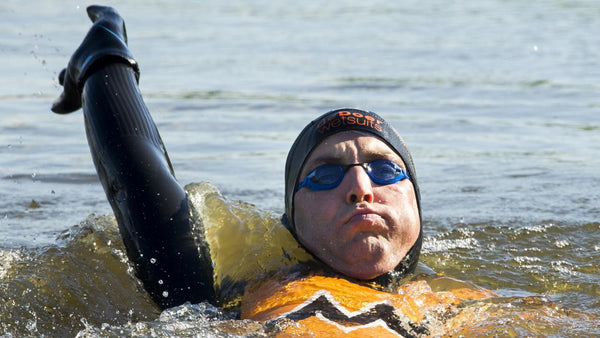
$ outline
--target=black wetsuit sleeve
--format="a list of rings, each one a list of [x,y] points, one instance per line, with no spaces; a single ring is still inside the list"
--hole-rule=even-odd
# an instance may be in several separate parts
[[[137,277],[142,281],[144,287],[158,305],[163,308],[179,305],[187,301],[194,303],[204,301],[215,302],[212,268],[208,253],[199,252],[192,233],[192,224],[187,196],[184,190],[176,180],[169,160],[158,132],[139,91],[133,70],[125,64],[110,64],[96,71],[87,78],[83,87],[82,102],[89,146],[100,179],[117,220],[129,259],[134,265]]]

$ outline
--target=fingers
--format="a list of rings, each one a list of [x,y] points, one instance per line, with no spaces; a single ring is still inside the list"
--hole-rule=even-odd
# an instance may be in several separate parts
[[[52,106],[52,111],[59,114],[66,114],[78,110],[81,106],[81,92],[87,76],[101,65],[109,63],[119,62],[129,64],[136,74],[136,79],[139,79],[139,69],[135,60],[126,46],[127,39],[124,20],[113,8],[93,5],[86,9],[93,24],[83,41],[71,58],[67,70],[62,70],[58,77],[59,82],[63,87],[63,93]]]
[[[68,80],[69,75],[67,69],[63,69],[60,73],[58,78],[59,82],[63,87],[63,91],[60,96],[52,105],[51,109],[54,113],[61,114],[67,114],[73,112],[77,110],[81,107],[81,99],[79,93],[75,92],[75,88],[73,88],[73,83]]]
[[[65,112],[62,106],[62,101],[64,98],[64,91],[55,102],[53,102],[51,109],[54,113],[59,114],[65,114]]]
[[[95,5],[92,5],[87,8],[87,12],[89,17],[92,21],[92,22],[96,22],[101,16],[107,15],[114,15],[119,16],[119,14],[112,7]]]
[[[124,21],[115,9],[111,7],[105,6],[92,5],[87,8],[88,15],[92,22],[100,24],[113,33],[126,43],[127,43],[127,39],[125,25]]]
[[[72,95],[68,95],[63,92],[60,96],[52,105],[51,109],[54,113],[63,115],[71,113],[81,108],[81,101],[74,102]]]
[[[81,104],[73,101],[71,96],[67,95],[63,92],[57,100],[52,105],[51,109],[54,113],[63,115],[71,113],[77,110],[81,107]]]
[[[65,77],[67,69],[65,68],[63,69],[62,69],[58,76],[59,84],[62,86],[64,86],[65,81]]]
[[[67,114],[75,110],[69,109],[69,105],[66,101],[67,97],[64,92],[60,95],[60,96],[53,104],[51,108],[52,111],[57,114]]]

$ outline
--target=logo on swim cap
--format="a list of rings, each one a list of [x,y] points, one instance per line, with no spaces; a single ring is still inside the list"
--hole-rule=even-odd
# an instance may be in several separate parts
[[[338,111],[337,114],[333,114],[323,117],[316,127],[319,134],[325,134],[336,129],[346,127],[360,127],[368,129],[372,129],[378,132],[382,132],[383,128],[382,127],[383,121],[365,112],[349,111],[343,110],[345,111]]]

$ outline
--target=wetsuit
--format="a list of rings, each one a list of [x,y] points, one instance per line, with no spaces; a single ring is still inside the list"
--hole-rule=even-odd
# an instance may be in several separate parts
[[[65,91],[53,106],[53,111],[63,114],[83,108],[89,146],[101,182],[116,217],[129,259],[133,262],[137,276],[155,302],[164,309],[187,302],[217,301],[214,288],[213,264],[207,245],[196,243],[193,236],[190,206],[185,190],[176,181],[169,159],[156,127],[140,94],[137,81],[139,77],[137,65],[126,45],[125,25],[119,14],[110,7],[90,6],[88,13],[94,24],[72,57],[67,68],[58,77]],[[327,112],[323,118],[327,125],[327,133],[322,132],[322,120],[315,120],[302,132],[292,148],[286,166],[286,214],[284,224],[295,235],[293,220],[293,190],[289,188],[295,182],[305,159],[313,148],[328,135],[350,129],[360,129],[382,138],[402,157],[413,180],[418,200],[418,187],[410,155],[398,133],[375,113],[355,110]],[[394,271],[378,277],[376,281],[383,285],[415,269],[423,235],[421,230],[417,242]]]
[[[214,301],[214,292],[212,286],[212,269],[206,256],[204,261],[192,236],[188,200],[185,192],[176,180],[167,154],[164,148],[157,129],[140,95],[133,70],[129,66],[117,63],[107,65],[90,75],[85,82],[82,94],[82,103],[89,146],[99,176],[118,223],[130,259],[135,266],[136,273],[155,302],[163,308],[174,306],[186,302]]]
[[[129,259],[133,264],[137,275],[152,298],[162,309],[187,302],[215,301],[212,269],[208,253],[199,250],[192,236],[189,206],[185,191],[176,181],[169,159],[158,132],[138,89],[139,68],[126,45],[127,41],[125,25],[119,14],[111,7],[91,6],[86,10],[94,24],[59,76],[64,91],[51,107],[55,113],[66,114],[83,108],[87,136],[93,160],[107,197],[116,217]]]

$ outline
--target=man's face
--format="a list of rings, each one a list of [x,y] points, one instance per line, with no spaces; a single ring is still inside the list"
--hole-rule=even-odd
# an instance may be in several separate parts
[[[419,214],[413,183],[408,178],[394,184],[380,186],[373,182],[362,167],[354,166],[347,171],[340,185],[330,190],[312,191],[305,187],[296,192],[294,199],[295,212],[294,217],[298,238],[312,253],[332,268],[350,277],[361,279],[371,279],[394,269],[417,240],[420,228]],[[348,130],[329,137],[316,147],[306,162],[300,176],[301,180],[317,167],[326,163],[347,164],[369,162],[378,159],[388,159],[405,168],[404,162],[390,147],[379,139],[369,134]]]

